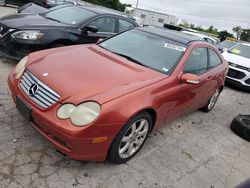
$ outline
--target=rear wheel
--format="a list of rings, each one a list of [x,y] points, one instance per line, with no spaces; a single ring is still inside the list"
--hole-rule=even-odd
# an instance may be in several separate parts
[[[113,141],[109,153],[108,158],[111,162],[118,163],[124,163],[133,158],[136,154],[141,148],[145,142],[152,127],[152,119],[150,115],[146,112],[142,112],[130,120],[128,122],[120,131]]]
[[[207,106],[203,107],[201,110],[205,112],[208,112],[212,110],[216,103],[218,99],[221,92],[220,88],[219,90],[218,88],[208,102]]]
[[[0,0],[0,6],[5,6],[6,4],[6,0]]]

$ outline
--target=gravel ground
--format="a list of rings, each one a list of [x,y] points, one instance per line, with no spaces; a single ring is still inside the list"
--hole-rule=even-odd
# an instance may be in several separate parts
[[[10,61],[0,57],[0,187],[93,187],[100,188],[123,187],[147,187],[151,188],[164,187],[186,188],[190,187],[205,188],[226,188],[233,187],[248,178],[250,173],[250,143],[238,137],[230,131],[229,126],[234,116],[240,113],[245,114],[249,114],[250,105],[249,94],[226,87],[213,110],[208,114],[197,111],[164,126],[151,134],[143,149],[139,152],[137,156],[126,164],[120,165],[116,165],[105,162],[88,162],[72,160],[56,152],[52,145],[39,134],[27,123],[16,109],[9,92],[6,80],[10,70],[15,66],[16,62]],[[15,9],[0,7],[0,17],[9,13],[15,12]]]

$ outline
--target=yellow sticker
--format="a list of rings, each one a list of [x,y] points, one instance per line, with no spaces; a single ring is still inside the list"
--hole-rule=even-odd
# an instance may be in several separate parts
[[[239,49],[235,48],[236,49],[232,49],[231,52],[235,54],[240,54],[241,51]]]

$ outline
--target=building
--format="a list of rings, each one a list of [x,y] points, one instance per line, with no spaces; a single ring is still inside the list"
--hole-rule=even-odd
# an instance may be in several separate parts
[[[135,18],[140,25],[152,25],[156,26],[163,27],[164,24],[168,24],[177,25],[178,19],[176,16],[172,15],[165,14],[157,12],[144,9],[130,7],[126,7],[125,12],[128,16]]]

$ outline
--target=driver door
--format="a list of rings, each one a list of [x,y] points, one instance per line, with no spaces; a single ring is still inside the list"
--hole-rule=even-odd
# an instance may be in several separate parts
[[[82,39],[82,43],[95,43],[101,38],[106,38],[116,34],[116,25],[117,19],[114,17],[104,16],[106,17],[100,17],[96,18],[88,23],[86,26],[94,27],[97,28],[97,32],[86,31],[85,32],[83,28]]]

